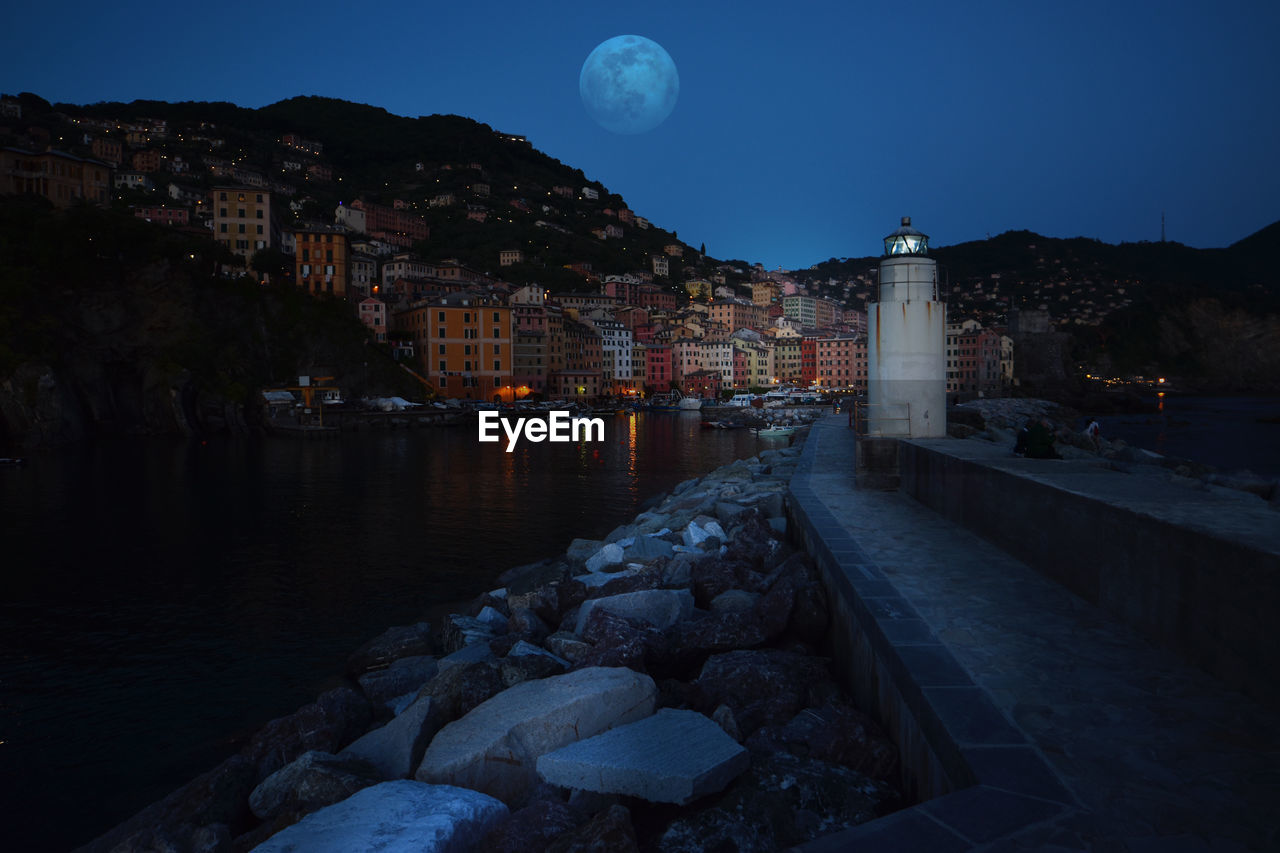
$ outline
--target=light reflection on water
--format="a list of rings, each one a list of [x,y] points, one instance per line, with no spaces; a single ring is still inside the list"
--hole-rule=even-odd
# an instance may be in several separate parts
[[[24,468],[0,470],[4,591],[0,601],[0,773],[0,815],[8,849],[65,849],[85,842],[231,753],[261,723],[303,705],[336,680],[348,652],[387,626],[421,620],[432,605],[473,597],[509,567],[561,552],[574,536],[599,537],[637,512],[640,502],[680,481],[765,448],[747,431],[699,430],[699,417],[672,413],[605,418],[605,442],[579,445],[521,442],[511,454],[500,444],[478,444],[474,427],[362,434],[317,442],[279,440],[125,441],[36,456]]]

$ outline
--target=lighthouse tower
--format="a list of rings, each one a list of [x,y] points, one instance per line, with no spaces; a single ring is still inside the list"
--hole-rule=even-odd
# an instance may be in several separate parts
[[[868,434],[889,437],[941,437],[946,435],[945,346],[945,305],[939,300],[936,262],[927,255],[929,237],[911,227],[910,217],[903,217],[901,228],[884,238],[885,258],[880,262],[878,301],[868,305]]]

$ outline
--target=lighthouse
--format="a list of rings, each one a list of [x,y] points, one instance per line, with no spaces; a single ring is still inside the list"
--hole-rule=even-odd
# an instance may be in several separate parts
[[[868,435],[901,438],[941,437],[946,435],[945,346],[945,305],[939,300],[936,261],[928,256],[928,236],[913,228],[909,217],[902,217],[900,228],[884,238],[885,256],[879,266],[878,301],[868,304]]]

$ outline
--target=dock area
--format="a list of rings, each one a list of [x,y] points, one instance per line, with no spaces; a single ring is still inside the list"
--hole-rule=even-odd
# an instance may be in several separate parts
[[[916,806],[810,844],[805,850],[1235,851],[1280,849],[1280,712],[1271,700],[1278,675],[1224,665],[1233,686],[1205,670],[1223,662],[1194,660],[1196,649],[1172,649],[1144,619],[1182,606],[1173,594],[1210,595],[1178,572],[1182,586],[1125,611],[1125,596],[1143,597],[1145,571],[1158,569],[1159,554],[1122,553],[1123,579],[1090,562],[1091,544],[1080,540],[1056,563],[1044,556],[1064,546],[1038,532],[1092,517],[1075,502],[1113,496],[1122,506],[1104,505],[1120,527],[1140,524],[1128,511],[1164,516],[1151,522],[1177,526],[1201,546],[1224,554],[1221,584],[1253,586],[1217,591],[1214,613],[1231,613],[1239,598],[1255,595],[1261,612],[1271,605],[1280,570],[1280,515],[1259,498],[1179,494],[1162,481],[1041,460],[1020,460],[967,439],[920,441],[898,491],[859,490],[854,484],[854,436],[842,416],[830,416],[814,425],[789,491],[792,530],[821,566],[833,602],[834,666],[860,702],[890,730],[902,751],[905,785],[921,801]],[[1061,504],[998,479],[981,486],[982,472],[965,465],[1061,491]],[[983,532],[984,513],[1021,533]],[[1246,555],[1247,574],[1236,576],[1226,570],[1236,553]],[[1277,644],[1273,631],[1256,639],[1264,658]],[[946,483],[947,495],[924,494],[929,483]],[[948,480],[943,466],[959,465],[964,477]],[[1082,571],[1060,575],[1059,563],[1082,565]],[[1038,527],[1027,527],[1024,518],[1038,514]]]

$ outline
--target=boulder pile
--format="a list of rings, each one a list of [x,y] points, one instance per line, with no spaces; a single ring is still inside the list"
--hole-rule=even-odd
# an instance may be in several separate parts
[[[896,749],[873,721],[853,706],[833,680],[822,650],[830,621],[826,594],[810,557],[786,545],[785,491],[800,452],[798,447],[763,452],[687,482],[602,540],[575,540],[563,556],[510,570],[486,593],[433,629],[425,623],[391,629],[352,655],[346,668],[349,684],[263,729],[244,752],[94,842],[90,850],[198,849],[208,851],[342,850],[627,851],[778,850],[875,817],[900,805]]]

